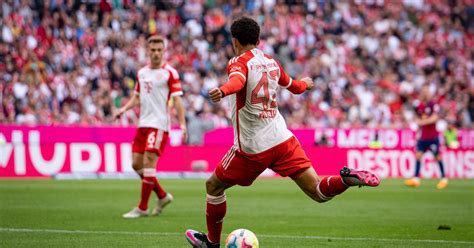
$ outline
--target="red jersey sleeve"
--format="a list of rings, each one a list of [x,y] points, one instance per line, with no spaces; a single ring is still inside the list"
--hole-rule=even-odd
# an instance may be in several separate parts
[[[167,66],[167,70],[168,70],[170,74],[168,82],[169,90],[170,97],[176,96],[183,95],[182,87],[181,84],[179,76],[179,74],[174,68],[168,67]]]
[[[282,67],[279,63],[277,63],[280,71],[280,77],[278,83],[281,87],[286,88],[290,87],[292,83],[292,78],[288,76]]]
[[[137,76],[137,80],[135,85],[134,90],[136,94],[140,94],[140,84],[138,74]]]
[[[280,86],[287,89],[294,94],[300,94],[304,92],[307,88],[307,87],[306,83],[300,80],[294,80],[289,76],[286,73],[283,69],[281,65],[278,62],[278,64],[280,71],[280,77],[278,83]]]
[[[245,85],[247,79],[248,69],[245,63],[240,60],[239,57],[233,57],[229,62],[227,68],[227,73],[229,78],[227,83],[220,87],[220,89],[222,92],[224,96],[230,95],[235,93],[241,90]]]

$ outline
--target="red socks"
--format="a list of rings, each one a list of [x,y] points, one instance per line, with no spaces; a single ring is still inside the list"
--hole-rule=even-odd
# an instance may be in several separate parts
[[[166,193],[159,183],[157,179],[156,178],[155,176],[155,182],[153,190],[156,194],[159,199],[164,199],[162,198],[166,197]]]
[[[319,197],[320,198],[325,201],[331,200],[333,197],[344,192],[349,186],[345,184],[340,176],[328,176],[330,177],[325,177],[321,180],[317,186],[316,190]]]
[[[223,220],[225,216],[226,212],[226,198],[225,193],[219,196],[215,196],[207,195],[206,219],[208,232],[208,238],[211,243],[219,243],[222,229]]]
[[[141,196],[141,197],[138,208],[139,207],[141,210],[145,210],[144,211],[148,209],[148,202],[151,192],[153,189],[156,179],[155,177],[147,177],[145,176],[142,181]]]
[[[166,197],[166,193],[159,183],[158,180],[153,180],[156,181],[155,186],[154,184],[153,190],[156,194],[159,199]],[[138,175],[139,175],[142,180],[144,179],[143,173],[143,169],[136,171]],[[157,177],[155,176],[154,176],[155,178]]]
[[[164,197],[166,196],[166,192],[162,189],[158,182],[156,178],[156,172],[155,168],[144,168],[143,171],[141,197],[138,207],[142,210],[147,210],[148,206],[148,202],[151,192],[151,191],[155,191],[160,199]],[[162,197],[160,198],[160,194]]]

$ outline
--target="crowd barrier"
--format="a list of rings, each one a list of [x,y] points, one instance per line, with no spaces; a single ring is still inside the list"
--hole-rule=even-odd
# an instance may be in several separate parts
[[[1,125],[0,130],[0,178],[49,177],[72,174],[98,174],[112,176],[134,174],[131,165],[131,142],[137,129],[130,127],[55,127],[45,126],[31,127],[8,125]],[[372,170],[382,177],[404,178],[411,177],[414,173],[415,162],[414,147],[416,142],[415,132],[409,129],[309,129],[293,130],[312,162],[319,175],[336,175],[342,166],[347,165],[352,168]],[[205,135],[203,145],[197,146],[181,145],[181,131],[175,130],[170,131],[170,141],[158,163],[157,167],[158,175],[204,173],[212,172],[232,144],[233,132],[231,128],[213,130]],[[451,178],[474,178],[474,129],[466,129],[459,132],[460,147],[456,149],[442,148],[442,154],[446,169],[447,176]],[[439,176],[439,169],[431,153],[426,153],[423,158],[422,176],[428,178]],[[384,148],[376,149],[367,148],[377,133]],[[273,176],[272,171],[267,171],[264,175]],[[326,142],[320,142],[324,135]]]

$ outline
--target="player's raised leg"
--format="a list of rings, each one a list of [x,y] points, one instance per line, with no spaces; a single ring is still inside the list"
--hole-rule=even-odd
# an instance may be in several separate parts
[[[351,186],[357,186],[361,187],[364,186],[375,187],[379,185],[380,183],[380,178],[375,174],[369,171],[361,170],[354,170],[347,167],[343,167],[340,172],[340,175],[344,183],[350,187]]]
[[[341,170],[340,175],[334,176],[330,176],[320,179],[313,167],[311,162],[302,148],[298,140],[294,136],[283,143],[276,147],[275,153],[279,155],[278,159],[269,168],[273,170],[281,176],[288,176],[293,179],[296,183],[309,197],[318,202],[325,202],[331,199],[335,196],[344,192],[349,186],[377,186],[380,182],[379,178],[372,173],[365,171],[361,171],[351,170],[345,167]]]
[[[341,170],[339,176],[327,176],[320,179],[312,166],[297,177],[292,177],[299,187],[310,197],[314,200],[321,203],[331,200],[333,197],[342,193],[348,188],[352,186],[370,186],[374,187],[379,185],[380,179],[374,174],[367,171],[360,171],[352,170],[346,167]]]
[[[224,190],[233,186],[222,182],[214,172],[206,182],[206,189],[207,193],[206,202],[206,219],[208,234],[207,234],[190,229],[186,231],[185,236],[189,243],[194,247],[220,247],[220,238],[222,230],[223,220],[225,216],[227,208],[226,205],[226,196]]]
[[[318,202],[322,203],[331,200],[335,195],[340,194],[346,190],[349,186],[345,184],[340,176],[329,177],[325,177],[321,180],[316,173],[313,167],[309,167],[311,168],[306,169],[303,173],[296,177],[292,176],[292,177],[295,182],[309,197]]]

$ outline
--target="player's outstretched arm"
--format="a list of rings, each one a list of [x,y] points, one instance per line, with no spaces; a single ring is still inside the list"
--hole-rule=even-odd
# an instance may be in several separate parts
[[[237,75],[231,75],[227,83],[226,83],[219,88],[214,88],[209,91],[209,96],[212,101],[212,102],[216,103],[220,101],[223,97],[236,93],[242,89],[245,85],[245,80],[243,76]]]
[[[432,114],[432,115],[425,119],[417,119],[417,122],[418,126],[423,126],[433,124],[437,122],[439,118],[437,114]]]
[[[138,93],[134,93],[131,99],[122,107],[116,111],[114,112],[113,117],[115,119],[119,118],[123,113],[136,106],[140,104],[140,100],[139,95]]]
[[[282,84],[280,83],[281,86],[287,89],[294,94],[302,94],[303,92],[311,90],[314,86],[314,83],[311,78],[307,77],[306,77],[299,80],[297,80],[289,79],[287,84],[286,82]]]
[[[280,64],[278,64],[280,71],[280,77],[278,83],[280,86],[287,89],[294,94],[300,94],[306,91],[307,91],[311,90],[314,86],[314,84],[313,80],[309,77],[302,78],[301,80],[293,80],[284,70]]]
[[[186,141],[187,139],[187,129],[185,115],[185,110],[183,102],[181,96],[173,96],[174,107],[176,108],[177,112],[178,118],[183,135],[183,141]]]

